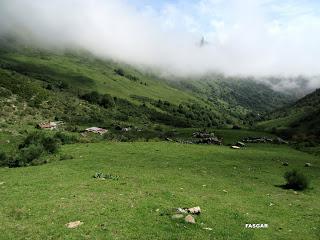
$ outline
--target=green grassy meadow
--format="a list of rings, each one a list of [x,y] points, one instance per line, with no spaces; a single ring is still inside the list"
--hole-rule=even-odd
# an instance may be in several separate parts
[[[74,156],[72,160],[54,161],[45,165],[13,169],[0,168],[0,239],[158,239],[241,239],[245,240],[256,239],[260,240],[273,239],[320,239],[320,204],[319,200],[320,158],[309,154],[297,151],[287,146],[271,145],[252,145],[238,151],[225,146],[205,146],[158,142],[143,142],[127,143],[102,142],[98,143],[65,145],[60,153]],[[292,190],[285,190],[275,185],[284,184],[283,173],[292,168],[299,169],[311,178],[311,186],[308,190],[296,193]],[[171,208],[201,206],[202,214],[195,217],[196,224],[192,225],[171,218]],[[119,176],[119,180],[100,180],[92,178],[96,171]],[[245,229],[245,223],[269,223],[269,229]],[[79,219],[84,224],[75,229],[68,229],[65,224]],[[304,167],[305,162],[310,162],[313,166],[309,168]],[[283,161],[289,162],[289,167],[282,166]],[[212,231],[203,229],[212,227]]]
[[[259,240],[280,239],[307,240],[320,239],[320,172],[319,123],[319,90],[294,104],[296,96],[275,91],[269,86],[247,79],[226,77],[214,74],[200,79],[162,77],[126,64],[98,58],[87,52],[79,49],[60,51],[40,49],[0,37],[0,240],[39,239],[171,239],[219,239]],[[280,188],[285,184],[284,173],[296,168],[312,180],[309,189],[297,192]],[[289,145],[253,144],[234,151],[230,146],[248,137],[275,137],[277,135],[289,141]],[[182,219],[172,219],[176,208],[192,207],[201,206],[202,214],[195,216],[196,224],[188,224]],[[213,132],[224,146],[197,145],[199,138],[192,134],[196,132],[206,133],[211,137]],[[37,130],[38,123],[63,122],[55,131]],[[109,130],[106,135],[83,134],[87,127],[100,127]],[[246,229],[244,224],[269,224],[268,229]],[[81,220],[82,225],[74,229],[68,229],[65,224]],[[110,177],[104,180],[93,178],[96,173],[103,173]],[[305,167],[305,163],[311,163],[311,167]]]

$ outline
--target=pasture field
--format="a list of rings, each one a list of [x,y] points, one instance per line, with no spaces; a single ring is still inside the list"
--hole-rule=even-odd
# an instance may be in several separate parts
[[[251,145],[240,150],[233,150],[226,146],[205,146],[158,142],[145,142],[125,143],[102,142],[98,143],[64,145],[60,153],[71,155],[73,159],[61,161],[54,161],[45,165],[12,169],[0,168],[0,239],[178,239],[241,239],[245,240],[290,239],[320,239],[320,192],[319,188],[320,178],[320,157],[297,151],[287,146],[273,145]],[[279,185],[284,184],[283,174],[293,168],[302,170],[311,180],[310,189],[300,192],[282,189]],[[195,216],[196,224],[188,224],[181,220],[172,220],[173,208],[201,206],[202,212],[199,216]],[[245,229],[247,223],[269,224],[267,229]],[[116,177],[104,180],[92,178],[98,171]],[[77,228],[69,230],[64,224],[78,220],[84,223]],[[313,167],[305,168],[305,162],[310,162]],[[283,166],[281,162],[288,162],[290,166]]]

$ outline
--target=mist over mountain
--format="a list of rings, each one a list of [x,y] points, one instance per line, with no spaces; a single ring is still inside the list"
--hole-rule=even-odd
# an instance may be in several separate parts
[[[54,1],[44,0],[3,0],[0,4],[0,36],[12,35],[22,41],[43,47],[60,49],[79,48],[85,49],[102,58],[110,58],[147,69],[151,69],[166,76],[196,77],[215,72],[228,76],[251,77],[272,85],[275,90],[301,89],[303,85],[303,93],[320,86],[319,73],[319,62],[315,60],[320,57],[320,49],[318,45],[320,38],[320,17],[311,11],[295,12],[285,4],[272,1],[224,1],[203,1],[167,3],[158,8],[150,4],[141,4],[139,8],[134,0],[110,0],[106,1],[98,0],[87,1],[83,0],[58,0]],[[206,44],[199,46],[200,39],[206,39]]]
[[[318,86],[318,82],[320,81],[320,77],[310,77],[310,78],[302,76],[299,76],[295,77],[271,77],[259,79],[260,80],[268,85],[273,89],[277,91],[284,92],[285,92],[294,96],[297,98],[301,98],[308,94],[309,94],[315,90]]]

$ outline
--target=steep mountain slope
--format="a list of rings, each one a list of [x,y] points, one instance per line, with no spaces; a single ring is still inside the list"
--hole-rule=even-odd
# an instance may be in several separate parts
[[[185,79],[177,82],[173,81],[166,81],[149,73],[145,73],[127,65],[114,62],[110,60],[101,60],[84,51],[78,50],[72,50],[63,52],[40,49],[27,46],[6,38],[0,40],[0,69],[1,113],[3,121],[15,121],[15,125],[28,122],[32,125],[37,122],[55,119],[67,122],[72,126],[81,126],[96,125],[108,127],[119,125],[129,125],[142,126],[148,124],[158,124],[179,127],[222,127],[236,125],[247,125],[253,114],[266,111],[290,101],[289,97],[273,91],[269,88],[251,81],[246,83],[239,80],[195,80]],[[195,88],[188,88],[191,84]],[[257,101],[262,103],[256,106]]]
[[[286,130],[285,132],[290,136],[298,134],[303,135],[310,137],[320,137],[320,88],[312,93],[306,96],[295,103],[288,107],[282,108],[274,112],[269,116],[267,120],[262,122],[258,124],[259,127],[267,129],[272,129]]]
[[[207,76],[195,81],[190,79],[189,81],[182,80],[177,83],[180,87],[197,93],[203,97],[208,98],[209,101],[213,103],[220,102],[228,103],[231,108],[236,109],[240,107],[245,108],[248,112],[259,113],[263,113],[278,108],[298,99],[293,95],[275,91],[268,85],[258,82],[251,78],[231,77],[226,77],[222,75],[209,75]]]
[[[2,116],[10,120],[14,116],[30,114],[24,117],[34,122],[56,119],[65,121],[73,125],[90,125],[94,124],[104,126],[116,125],[120,123],[124,125],[132,124],[141,125],[152,123],[166,124],[173,126],[184,127],[193,125],[197,126],[224,125],[226,120],[236,123],[237,119],[227,114],[223,115],[212,106],[189,93],[181,91],[146,75],[128,66],[119,64],[109,61],[102,61],[85,52],[59,53],[5,43],[1,46],[0,71],[0,84],[2,93]],[[15,111],[7,108],[14,105]],[[190,113],[193,117],[189,118]]]

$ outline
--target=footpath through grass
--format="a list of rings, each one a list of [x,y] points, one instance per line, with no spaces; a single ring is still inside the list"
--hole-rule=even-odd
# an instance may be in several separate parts
[[[15,169],[0,169],[0,239],[178,239],[241,239],[245,240],[256,239],[320,239],[320,185],[320,158],[291,149],[287,146],[265,145],[254,145],[238,151],[223,146],[204,146],[163,143],[98,143],[69,145],[63,147],[62,153],[73,155],[75,159],[56,162],[41,166]],[[283,176],[284,172],[293,168],[300,169],[311,178],[311,189],[297,194],[290,190],[285,190],[276,186],[284,183]],[[196,224],[192,225],[170,219],[172,215],[166,215],[172,208],[200,206],[203,210],[201,215],[196,217]],[[91,177],[97,172],[120,176],[119,180],[98,180]],[[245,223],[269,223],[269,229],[245,229]],[[84,224],[74,230],[64,227],[67,222],[81,220]],[[304,168],[304,162],[311,162],[313,166],[309,168]],[[281,165],[283,161],[289,162],[288,168]],[[212,231],[203,229],[212,227]]]

